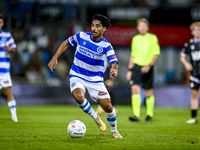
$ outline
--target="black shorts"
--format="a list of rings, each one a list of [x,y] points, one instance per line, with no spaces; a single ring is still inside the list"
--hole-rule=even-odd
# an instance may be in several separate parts
[[[148,73],[142,73],[141,70],[142,66],[137,65],[135,64],[133,69],[132,70],[132,75],[130,83],[129,81],[130,85],[132,85],[136,84],[141,86],[142,88],[147,89],[152,89],[153,87],[153,65],[151,68]]]
[[[193,89],[197,89],[198,91],[200,84],[200,74],[199,76],[195,76],[191,75],[190,78],[190,88]]]

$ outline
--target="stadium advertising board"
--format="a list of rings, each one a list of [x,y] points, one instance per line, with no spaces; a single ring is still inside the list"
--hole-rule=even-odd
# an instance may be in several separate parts
[[[150,32],[156,34],[159,40],[159,44],[162,46],[170,46],[168,45],[177,46],[181,46],[181,48],[184,44],[186,42],[192,37],[191,34],[189,27],[190,26],[182,26],[164,25],[152,25],[150,28]],[[129,46],[131,45],[132,37],[138,33],[136,29],[136,26],[116,25],[111,25],[111,27],[104,33],[104,37],[114,46]],[[91,31],[91,25],[88,25],[87,27],[87,31]]]

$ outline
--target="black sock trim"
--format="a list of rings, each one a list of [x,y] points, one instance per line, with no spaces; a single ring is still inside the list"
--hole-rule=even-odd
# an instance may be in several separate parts
[[[196,118],[197,116],[197,110],[191,110],[191,114],[192,118]]]

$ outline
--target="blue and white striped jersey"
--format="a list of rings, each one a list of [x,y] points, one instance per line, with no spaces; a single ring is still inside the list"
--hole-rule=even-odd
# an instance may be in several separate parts
[[[92,33],[90,32],[78,32],[78,33],[73,36],[72,36],[67,39],[68,43],[72,46],[77,46],[72,66],[70,70],[70,78],[73,77],[77,77],[89,82],[96,83],[103,82],[103,79],[104,73],[106,69],[108,60],[110,64],[117,63],[118,63],[118,59],[117,59],[113,48],[111,44],[103,37],[100,41],[96,41],[92,39]]]
[[[14,49],[16,49],[16,45],[12,36],[13,35],[9,34],[11,33],[3,30],[1,30],[0,35],[0,75],[2,75],[2,74],[10,72],[10,55],[8,50],[7,52],[4,48],[4,46],[9,46],[13,48]]]

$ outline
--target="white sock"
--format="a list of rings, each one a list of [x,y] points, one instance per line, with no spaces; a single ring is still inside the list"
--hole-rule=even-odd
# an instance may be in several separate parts
[[[107,119],[109,123],[111,129],[111,133],[114,133],[112,132],[117,131],[117,122],[115,110],[113,107],[113,111],[110,113],[106,113]]]
[[[16,101],[14,100],[12,100],[8,102],[8,106],[10,109],[12,115],[16,115]]]
[[[77,103],[82,110],[86,113],[90,115],[93,119],[96,119],[97,118],[97,114],[91,106],[88,100],[85,98],[83,103],[81,104],[79,104]]]

